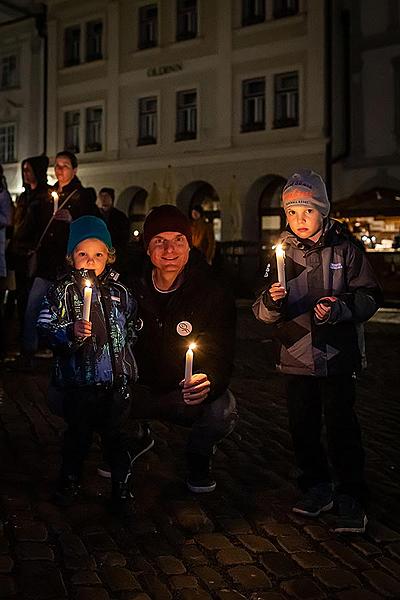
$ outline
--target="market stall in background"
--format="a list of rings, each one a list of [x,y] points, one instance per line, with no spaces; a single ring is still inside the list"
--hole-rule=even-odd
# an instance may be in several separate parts
[[[400,303],[400,192],[391,189],[381,188],[376,188],[336,203],[332,206],[332,216],[346,223],[354,237],[360,241],[369,255],[369,259],[380,279],[384,289],[385,301],[389,303]]]

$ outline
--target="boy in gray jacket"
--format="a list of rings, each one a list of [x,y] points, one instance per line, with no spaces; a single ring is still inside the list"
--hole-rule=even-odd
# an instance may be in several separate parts
[[[330,206],[324,182],[318,174],[310,170],[300,170],[289,178],[282,192],[282,202],[288,224],[280,238],[285,254],[285,282],[279,282],[274,267],[269,274],[269,285],[253,305],[253,312],[257,318],[273,326],[272,335],[276,343],[278,370],[285,374],[290,429],[297,463],[302,472],[298,482],[304,494],[293,508],[296,513],[314,517],[335,507],[337,518],[335,532],[364,532],[367,521],[365,511],[366,487],[364,479],[364,455],[359,424],[354,410],[356,373],[365,365],[363,325],[377,310],[380,300],[380,288],[364,252],[353,243],[340,223],[328,218]],[[329,459],[334,469],[334,479],[331,475],[327,456],[321,441],[322,415],[325,419]]]

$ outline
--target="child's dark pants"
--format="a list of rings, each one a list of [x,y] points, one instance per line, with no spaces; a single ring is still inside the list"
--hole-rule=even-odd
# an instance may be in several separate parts
[[[64,436],[62,455],[62,478],[80,478],[84,460],[89,452],[94,432],[100,433],[104,450],[110,462],[113,482],[122,482],[126,480],[130,471],[130,464],[129,451],[136,438],[138,424],[129,419],[131,400],[128,386],[116,389],[101,385],[65,391],[64,404],[64,417],[68,426]]]
[[[333,468],[337,493],[350,495],[360,500],[365,499],[366,489],[364,478],[364,452],[362,444],[360,427],[354,410],[355,396],[355,380],[351,374],[317,378],[309,376],[286,376],[286,384],[290,427],[297,464],[302,472],[298,482],[304,491],[321,482],[330,482],[332,478],[325,450],[321,442],[322,424],[323,416],[325,422],[329,460]]]

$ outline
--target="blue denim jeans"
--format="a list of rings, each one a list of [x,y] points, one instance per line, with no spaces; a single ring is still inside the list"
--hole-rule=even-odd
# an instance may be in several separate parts
[[[53,282],[49,280],[38,277],[36,277],[33,282],[29,294],[24,319],[24,324],[22,338],[22,354],[34,354],[38,348],[38,339],[36,327],[43,300]]]

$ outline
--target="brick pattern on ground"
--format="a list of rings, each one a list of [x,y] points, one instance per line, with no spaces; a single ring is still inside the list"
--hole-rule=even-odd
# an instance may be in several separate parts
[[[290,512],[297,495],[294,466],[281,380],[274,371],[271,344],[264,340],[265,329],[252,318],[248,308],[239,311],[237,360],[232,386],[240,407],[241,419],[236,431],[220,445],[214,464],[218,484],[215,493],[195,495],[186,490],[184,457],[186,430],[159,422],[152,423],[156,446],[137,463],[135,475],[138,516],[129,523],[109,514],[107,509],[110,481],[97,476],[96,468],[101,459],[100,441],[96,438],[85,468],[80,496],[72,507],[60,509],[51,502],[59,467],[63,420],[51,414],[46,401],[49,362],[42,359],[33,374],[0,372],[0,600],[288,600],[293,599],[372,600],[400,597],[400,452],[397,435],[400,416],[395,358],[400,352],[400,325],[373,323],[367,324],[368,372],[360,378],[358,410],[363,429],[367,458],[367,475],[371,490],[370,522],[365,535],[337,536],[331,531],[332,517],[329,513],[321,519],[307,519]]]

